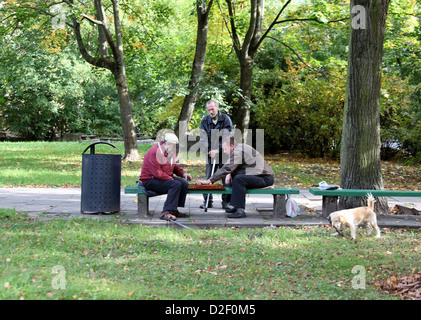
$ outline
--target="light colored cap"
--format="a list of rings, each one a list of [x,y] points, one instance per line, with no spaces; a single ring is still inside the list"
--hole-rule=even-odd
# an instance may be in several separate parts
[[[171,133],[166,133],[164,137],[165,141],[172,144],[178,144],[178,138],[175,134]]]

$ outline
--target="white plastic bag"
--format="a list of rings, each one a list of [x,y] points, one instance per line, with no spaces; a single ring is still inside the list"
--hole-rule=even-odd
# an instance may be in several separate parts
[[[326,181],[321,181],[323,182],[320,182],[318,186],[320,190],[341,190],[341,188],[339,186],[335,185],[330,185],[325,182]]]
[[[293,218],[297,216],[300,210],[300,209],[297,203],[294,199],[290,198],[288,198],[286,204],[286,212],[287,216]]]

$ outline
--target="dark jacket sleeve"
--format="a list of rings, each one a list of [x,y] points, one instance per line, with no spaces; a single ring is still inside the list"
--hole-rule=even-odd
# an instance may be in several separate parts
[[[233,172],[239,167],[243,164],[242,163],[241,161],[237,161],[239,156],[241,160],[241,154],[239,154],[238,150],[234,150],[230,155],[229,161],[222,167],[217,171],[214,174],[210,179],[211,182],[214,183],[219,180],[226,177],[229,174]]]
[[[200,126],[200,138],[201,152],[207,153],[208,151],[209,153],[208,146],[209,142],[209,138],[207,132],[208,128],[207,121],[207,117],[209,116],[204,116],[202,119]]]
[[[228,115],[224,114],[224,121],[223,128],[228,130],[231,131],[232,131],[233,127],[231,119]]]

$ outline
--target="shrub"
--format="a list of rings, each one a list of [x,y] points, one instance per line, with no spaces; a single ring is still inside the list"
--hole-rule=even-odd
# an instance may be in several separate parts
[[[320,157],[327,156],[334,157],[339,154],[339,145],[341,136],[342,120],[345,86],[345,78],[343,74],[335,75],[322,75],[308,72],[303,65],[293,68],[290,64],[287,72],[279,70],[272,71],[270,77],[274,77],[278,80],[267,93],[261,92],[256,107],[256,119],[258,127],[265,130],[265,138],[275,149],[292,150],[299,151],[310,157]]]

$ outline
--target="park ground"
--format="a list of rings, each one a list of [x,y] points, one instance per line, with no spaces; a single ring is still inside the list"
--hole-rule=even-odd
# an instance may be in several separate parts
[[[44,142],[28,142],[16,143],[6,142],[0,143],[0,187],[15,187],[19,186],[32,187],[80,187],[81,181],[81,166],[83,150],[91,143],[87,141],[82,143],[76,142],[61,143],[57,142],[52,143]],[[276,173],[275,186],[306,188],[323,181],[333,184],[340,184],[340,160],[331,160],[323,158],[310,158],[291,153],[279,153],[277,154],[265,154],[265,158]],[[421,190],[421,165],[405,165],[403,161],[382,161],[382,171],[385,189],[396,190]],[[141,166],[141,162],[122,162],[122,187],[133,184],[139,176]],[[192,174],[194,180],[204,178],[205,172],[203,164],[196,161],[191,161],[181,165],[188,172]],[[124,154],[124,148],[122,143],[114,143],[116,150],[107,145],[96,145],[96,153],[103,153]],[[139,145],[139,150],[142,155],[149,149],[150,145]]]
[[[168,228],[151,228],[139,225],[126,225],[115,219],[55,219],[43,221],[12,210],[0,209],[0,236],[2,243],[0,250],[0,299],[63,299],[67,300],[92,299],[175,299],[200,300],[204,299],[237,300],[295,299],[331,300],[352,299],[364,300],[420,299],[417,285],[420,272],[420,229],[383,229],[382,238],[362,234],[357,242],[350,241],[349,237],[331,237],[332,231],[329,226],[290,228],[239,229],[235,228],[183,230]],[[1,144],[0,163],[2,187],[18,185],[31,187],[44,186],[66,187],[80,184],[81,153],[86,146],[82,144],[36,143],[8,144]],[[322,159],[308,159],[293,155],[286,154],[267,157],[279,178],[284,177],[284,182],[278,184],[305,188],[322,180],[338,184],[339,162]],[[386,187],[390,189],[419,190],[420,168],[416,166],[405,166],[396,162],[384,162],[382,167]],[[123,163],[123,184],[129,185],[138,175],[139,163]],[[198,164],[185,165],[199,176],[203,174]]]

